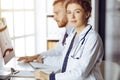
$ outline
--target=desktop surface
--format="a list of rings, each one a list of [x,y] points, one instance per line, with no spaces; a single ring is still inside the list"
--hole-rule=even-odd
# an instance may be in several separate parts
[[[12,74],[10,69],[4,67],[0,67],[0,80],[7,80],[9,77],[10,79],[10,77]]]
[[[23,62],[18,62],[17,59],[19,59],[15,57],[13,58],[4,66],[14,68],[16,70],[20,71],[20,72],[14,75],[12,75],[10,80],[35,80],[34,75],[34,71],[36,70],[40,70],[45,72],[49,74],[49,73],[53,72],[53,67],[48,66],[43,64],[39,64],[42,65],[40,69],[36,69],[32,67],[29,63],[25,63],[22,61]],[[43,67],[44,65],[45,67],[46,68]],[[47,67],[48,67],[48,68],[47,69]],[[24,74],[25,74],[25,75],[24,76]]]
[[[34,78],[21,78],[15,77],[11,77],[10,80],[37,80]]]
[[[16,71],[20,71],[16,73],[11,75],[11,76],[10,80],[35,80],[34,75],[34,71],[35,71],[28,63],[20,62],[17,61],[18,58],[16,57],[12,58],[5,66],[6,67],[12,68],[16,70]]]

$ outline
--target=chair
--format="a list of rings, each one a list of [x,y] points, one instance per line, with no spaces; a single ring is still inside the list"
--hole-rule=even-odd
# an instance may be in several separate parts
[[[101,72],[104,80],[105,78],[105,61],[102,61],[100,67]]]
[[[112,61],[102,61],[101,66],[100,64],[100,69],[103,77],[104,79],[105,80],[120,80],[119,77],[120,79],[120,65]]]

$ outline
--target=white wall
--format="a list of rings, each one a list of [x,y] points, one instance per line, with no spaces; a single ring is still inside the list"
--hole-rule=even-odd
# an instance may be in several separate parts
[[[92,11],[91,16],[89,22],[97,32],[98,30],[98,0],[91,0]]]

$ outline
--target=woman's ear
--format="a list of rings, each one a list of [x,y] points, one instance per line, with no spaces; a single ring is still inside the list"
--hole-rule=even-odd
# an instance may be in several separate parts
[[[85,17],[87,20],[90,16],[90,12],[87,12],[85,16]]]

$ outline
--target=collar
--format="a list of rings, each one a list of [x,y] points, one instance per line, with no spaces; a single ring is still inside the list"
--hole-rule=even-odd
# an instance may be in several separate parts
[[[92,27],[89,23],[83,30],[80,34],[80,35],[84,35],[90,28],[91,27]]]
[[[69,26],[66,30],[67,34],[69,35],[75,31],[75,28],[73,26]]]

